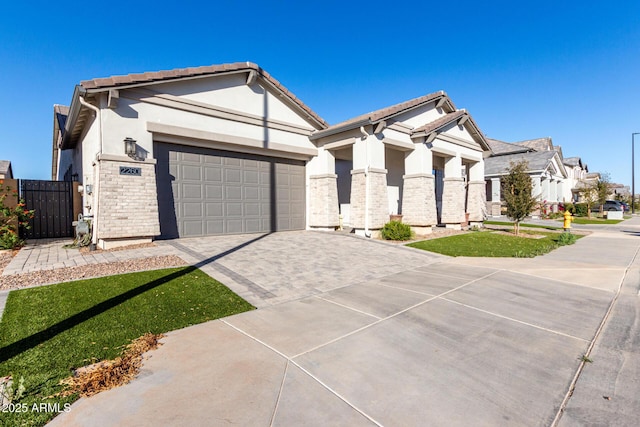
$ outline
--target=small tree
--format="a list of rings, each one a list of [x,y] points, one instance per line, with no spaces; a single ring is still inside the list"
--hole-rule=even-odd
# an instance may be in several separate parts
[[[599,208],[602,213],[604,203],[605,203],[608,197],[609,192],[610,188],[610,178],[608,173],[602,173],[600,179],[594,183],[597,200],[599,204],[600,208]]]
[[[514,221],[514,231],[517,236],[519,233],[519,223],[535,209],[538,197],[532,195],[532,182],[531,178],[527,172],[528,168],[528,162],[524,160],[517,162],[511,162],[508,175],[502,177],[502,191],[507,210],[507,216]]]
[[[582,191],[582,195],[585,205],[586,203],[587,218],[591,219],[591,210],[593,205],[597,200],[598,195],[596,182],[586,184]]]

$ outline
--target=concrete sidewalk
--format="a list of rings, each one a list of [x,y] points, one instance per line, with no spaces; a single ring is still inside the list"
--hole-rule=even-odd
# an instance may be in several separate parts
[[[628,361],[637,354],[637,292],[640,268],[636,255],[640,244],[640,220],[635,218],[612,232],[599,232],[580,240],[577,244],[534,259],[429,259],[421,266],[396,265],[396,272],[386,266],[369,278],[340,287],[313,290],[310,296],[169,333],[162,347],[150,354],[138,379],[128,385],[77,401],[70,410],[54,419],[51,426],[194,425],[527,425],[551,425],[557,418],[575,377],[579,380],[560,422],[567,425],[598,423],[635,426],[640,413],[638,363]],[[351,265],[359,255],[364,264],[370,256],[374,265],[395,254],[399,260],[413,253],[405,249],[389,247],[379,259],[375,254],[379,244],[367,241],[348,261]],[[611,307],[611,314],[581,375],[582,357],[587,354]],[[251,258],[244,260],[239,253],[224,266],[229,269],[246,262],[250,263],[237,273],[249,275]],[[296,288],[296,281],[308,280],[304,274],[288,282],[285,276],[271,286]],[[270,286],[258,276],[276,277],[283,269],[273,274],[266,269],[250,279],[261,286]],[[280,243],[278,257],[296,257],[295,249]],[[330,266],[316,266],[313,274],[322,280],[322,268],[335,275]],[[624,292],[612,303],[624,278]]]

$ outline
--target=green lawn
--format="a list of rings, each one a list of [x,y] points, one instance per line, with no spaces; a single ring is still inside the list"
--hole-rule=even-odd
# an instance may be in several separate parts
[[[546,236],[539,239],[520,237],[487,231],[480,231],[412,243],[407,245],[416,248],[451,256],[488,257],[533,257],[547,253],[559,246],[558,241],[560,234],[556,233],[536,232],[535,234]],[[576,234],[576,238],[583,237]]]
[[[574,217],[574,218],[572,222],[576,224],[617,224],[623,221],[624,220],[614,220],[598,218],[593,217],[589,219],[585,217]]]
[[[58,398],[47,398],[61,390],[58,384],[60,380],[71,375],[73,369],[101,360],[112,359],[121,354],[124,345],[147,332],[162,333],[253,309],[253,307],[226,287],[194,267],[184,267],[119,275],[14,291],[9,294],[0,326],[0,376],[12,375],[16,381],[23,376],[26,389],[25,396],[18,402],[30,408],[35,403],[65,404],[73,401],[78,397]],[[28,412],[24,413],[0,413],[0,425],[43,425],[56,414],[48,412]]]
[[[540,225],[532,224],[520,223],[520,227],[537,228],[551,230],[560,230],[564,229],[562,227],[546,225]],[[486,225],[491,225],[508,226],[513,227],[513,222],[490,221],[484,221],[485,226]]]

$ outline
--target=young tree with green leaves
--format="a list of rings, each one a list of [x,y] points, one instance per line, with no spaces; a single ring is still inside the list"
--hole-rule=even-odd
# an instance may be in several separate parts
[[[501,182],[502,192],[507,210],[507,216],[514,221],[514,233],[519,236],[519,223],[535,209],[538,197],[532,194],[533,187],[531,177],[527,172],[528,168],[528,162],[524,160],[518,162],[511,162],[508,174],[502,177]]]

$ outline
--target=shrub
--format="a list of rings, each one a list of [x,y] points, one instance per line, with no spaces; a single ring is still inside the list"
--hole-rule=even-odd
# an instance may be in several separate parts
[[[558,240],[556,240],[559,246],[570,245],[576,242],[577,238],[575,234],[567,233],[561,233],[557,239]]]
[[[412,237],[412,232],[410,226],[407,224],[402,223],[398,221],[390,221],[384,225],[384,226],[381,230],[381,235],[383,239],[388,240],[394,240],[399,241],[410,240]]]
[[[23,242],[19,237],[17,232],[19,227],[29,228],[29,220],[34,217],[34,210],[29,210],[25,209],[25,203],[23,199],[19,199],[16,191],[7,186],[4,191],[0,190],[0,249],[13,249],[22,246]],[[10,195],[16,198],[18,202],[16,206],[12,208],[5,204],[5,200]]]
[[[588,212],[588,207],[586,203],[578,203],[574,205],[575,209],[574,215],[579,216],[587,216]]]
[[[564,207],[565,211],[569,211],[571,214],[575,215],[576,208],[574,204],[572,203],[564,203]]]

